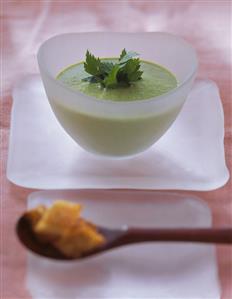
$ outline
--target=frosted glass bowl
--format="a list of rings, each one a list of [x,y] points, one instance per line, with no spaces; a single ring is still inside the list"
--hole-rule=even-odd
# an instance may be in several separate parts
[[[181,109],[192,86],[197,70],[198,63],[195,51],[189,44],[179,37],[166,33],[99,33],[71,33],[59,35],[51,38],[43,43],[38,52],[38,62],[43,83],[51,106],[58,120],[67,133],[82,147],[88,151],[105,156],[116,157],[125,157],[134,155],[145,150],[154,144],[167,130],[175,120]],[[58,73],[67,66],[83,60],[87,49],[100,57],[117,57],[123,48],[140,53],[141,59],[151,61],[162,65],[170,70],[176,77],[178,81],[178,86],[169,92],[160,96],[144,100],[128,102],[116,102],[98,99],[70,89],[61,82],[55,79]]]

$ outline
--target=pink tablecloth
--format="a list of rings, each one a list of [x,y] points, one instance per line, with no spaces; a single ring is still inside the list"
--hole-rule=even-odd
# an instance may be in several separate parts
[[[198,51],[200,62],[199,76],[215,80],[219,86],[225,113],[225,144],[227,165],[231,170],[232,162],[231,152],[232,137],[231,66],[231,41],[230,37],[231,17],[231,2],[222,0],[202,1],[76,1],[28,1],[5,1],[1,0],[1,47],[3,51],[2,71],[3,75],[3,85],[1,89],[1,181],[1,285],[0,289],[1,299],[31,298],[25,287],[26,256],[15,236],[14,227],[16,219],[25,208],[27,195],[31,190],[14,186],[8,182],[5,175],[9,132],[12,87],[19,78],[27,73],[38,72],[37,64],[35,55],[40,43],[49,37],[62,32],[79,31],[166,31],[178,34],[191,42]],[[232,202],[231,198],[232,188],[231,180],[226,186],[215,191],[198,193],[210,206],[213,216],[214,226],[232,225]],[[229,247],[217,246],[220,279],[222,287],[222,299],[232,298],[232,251]]]

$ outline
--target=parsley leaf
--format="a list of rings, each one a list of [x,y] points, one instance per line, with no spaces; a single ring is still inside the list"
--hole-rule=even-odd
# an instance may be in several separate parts
[[[93,55],[87,50],[86,55],[86,60],[84,63],[84,70],[92,76],[87,77],[81,80],[90,83],[99,83],[105,88],[115,88],[123,86],[130,86],[131,83],[140,80],[143,72],[140,69],[140,60],[138,57],[138,53],[131,51],[127,52],[126,49],[123,49],[117,62],[115,63],[107,61],[101,60]]]
[[[138,70],[140,69],[140,62],[139,58],[135,59],[131,59],[127,61],[125,65],[122,69],[124,71],[127,76],[127,78],[128,82],[132,82],[136,81],[140,79],[142,74],[142,71]]]
[[[114,66],[115,65],[111,62],[101,62],[100,67],[101,73],[109,74],[113,68]]]
[[[100,74],[100,67],[101,63],[99,58],[95,58],[94,54],[93,56],[87,49],[86,56],[86,60],[84,64],[85,71],[90,74],[94,76],[96,76]]]
[[[138,53],[131,51],[128,52],[124,51],[125,49],[122,51],[119,61],[119,64],[123,64],[125,63],[134,57],[138,56]]]
[[[119,69],[119,65],[115,64],[108,75],[104,80],[103,82],[103,86],[107,88],[114,88],[116,87],[118,82],[117,77],[117,76]]]
[[[119,59],[119,61],[122,60],[122,59],[127,53],[125,49],[126,48],[124,48],[121,53]]]

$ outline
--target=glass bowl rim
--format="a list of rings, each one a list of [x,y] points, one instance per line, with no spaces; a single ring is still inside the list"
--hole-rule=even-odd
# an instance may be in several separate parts
[[[67,92],[75,96],[79,95],[86,98],[91,104],[91,102],[97,105],[103,105],[118,106],[116,107],[123,106],[136,106],[134,105],[143,106],[152,103],[157,103],[157,105],[161,102],[163,102],[168,99],[179,90],[189,82],[195,75],[197,71],[198,67],[198,60],[196,51],[193,46],[182,38],[174,34],[165,32],[115,32],[105,31],[93,32],[74,32],[58,34],[49,38],[42,43],[39,48],[37,53],[37,57],[38,63],[40,67],[46,75],[54,84],[59,86]],[[161,35],[165,36],[170,37],[177,40],[190,49],[193,53],[195,57],[195,62],[191,71],[181,83],[171,90],[158,96],[145,99],[129,101],[118,101],[102,99],[99,99],[93,96],[90,96],[78,90],[75,90],[68,87],[62,82],[54,78],[46,67],[41,63],[42,57],[41,58],[42,53],[41,53],[45,45],[55,39],[60,38],[64,36],[96,35],[104,35],[102,34],[119,35]]]

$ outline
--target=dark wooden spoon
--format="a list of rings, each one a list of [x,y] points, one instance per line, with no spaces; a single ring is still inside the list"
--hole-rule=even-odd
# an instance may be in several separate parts
[[[103,246],[85,254],[81,259],[101,253],[112,249],[118,247],[130,244],[145,242],[189,242],[223,244],[232,244],[232,228],[133,228],[111,229],[102,227],[98,227],[98,231],[106,237],[106,242]],[[19,239],[26,248],[37,254],[54,259],[63,260],[68,260],[72,259],[65,256],[50,244],[41,243],[36,237],[32,230],[30,223],[26,217],[22,216],[18,221],[16,227],[16,231]]]

